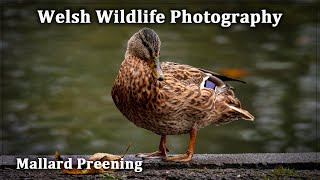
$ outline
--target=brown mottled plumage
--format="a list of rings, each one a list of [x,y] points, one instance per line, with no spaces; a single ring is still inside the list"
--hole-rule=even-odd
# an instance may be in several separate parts
[[[157,157],[163,157],[167,160],[178,161],[187,161],[191,160],[193,153],[193,147],[197,130],[211,124],[218,124],[231,122],[240,118],[248,120],[253,120],[254,118],[250,113],[242,109],[240,102],[235,96],[230,86],[224,83],[225,80],[235,80],[216,73],[186,65],[169,62],[159,62],[160,46],[161,42],[157,34],[151,29],[147,28],[143,28],[136,33],[129,39],[124,61],[122,63],[119,72],[112,89],[112,95],[114,102],[123,115],[137,126],[147,129],[161,136],[161,140],[158,151],[154,153],[139,155],[142,157],[150,158]],[[166,135],[171,135],[184,134],[190,132],[190,141],[189,148],[186,154],[174,157],[166,157]],[[210,88],[205,87],[206,82],[216,85]]]

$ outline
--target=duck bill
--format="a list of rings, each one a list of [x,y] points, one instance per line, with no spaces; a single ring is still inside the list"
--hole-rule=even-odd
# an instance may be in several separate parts
[[[151,66],[152,73],[154,77],[160,81],[163,81],[164,79],[164,75],[159,62],[159,58],[155,58],[153,61],[153,66]]]

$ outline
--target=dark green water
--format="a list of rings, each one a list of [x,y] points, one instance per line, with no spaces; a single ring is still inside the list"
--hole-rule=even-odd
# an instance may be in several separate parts
[[[95,152],[106,152],[120,154],[124,151],[129,143],[133,143],[129,153],[148,152],[156,150],[160,138],[149,131],[136,127],[122,116],[113,103],[110,93],[112,85],[124,56],[127,41],[133,33],[145,26],[152,28],[158,33],[162,41],[160,60],[183,63],[216,71],[228,68],[236,68],[247,72],[246,76],[240,77],[249,84],[232,83],[243,106],[256,117],[255,122],[238,121],[222,126],[210,126],[199,131],[195,153],[234,153],[257,152],[303,152],[316,151],[316,110],[317,99],[316,58],[316,42],[320,40],[316,38],[316,20],[315,8],[310,4],[288,5],[271,5],[270,10],[284,12],[284,17],[278,27],[260,26],[251,29],[246,25],[234,25],[230,28],[221,28],[218,24],[206,25],[183,25],[179,24],[147,25],[99,25],[94,23],[89,25],[40,25],[35,9],[49,7],[59,9],[65,9],[71,5],[38,5],[25,4],[3,6],[1,47],[2,53],[2,154],[53,154],[57,147],[62,154],[91,154]],[[265,7],[257,5],[223,5],[219,4],[183,5],[135,5],[135,7],[162,7],[166,9],[172,6],[200,10],[217,8],[222,11],[248,11]],[[188,135],[168,136],[168,146],[172,153],[184,152],[187,147]],[[75,8],[84,7],[88,10],[113,8],[122,6],[109,4],[96,5],[73,5]]]

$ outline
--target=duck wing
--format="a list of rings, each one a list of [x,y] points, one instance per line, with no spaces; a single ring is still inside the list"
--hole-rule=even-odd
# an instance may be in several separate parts
[[[199,68],[197,68],[203,72],[208,73],[212,75],[217,77],[223,81],[235,81],[239,82],[244,83],[246,84],[247,83],[241,80],[232,78],[219,74],[218,73],[203,69]]]
[[[220,85],[221,86],[225,84],[224,81],[235,81],[245,83],[244,81],[232,78],[207,70],[199,68],[196,68],[188,65],[171,62],[163,62],[162,61],[161,66],[164,72],[165,77],[184,84],[187,85],[191,85],[191,84],[200,86],[201,87],[206,87],[206,81],[208,80],[210,81],[208,85],[209,87],[213,87],[212,86],[211,82],[218,86]]]
[[[236,98],[231,86],[230,86],[223,81],[236,81],[243,82],[243,81],[231,78],[209,71],[197,68],[187,65],[170,62],[162,62],[161,66],[164,74],[165,80],[161,82],[162,86],[161,91],[166,96],[166,104],[170,107],[169,109],[173,112],[170,118],[175,119],[186,120],[186,122],[191,122],[195,123],[200,127],[204,127],[210,122],[216,121],[216,123],[226,123],[239,118],[250,120],[255,119],[250,113],[242,109],[240,101]]]

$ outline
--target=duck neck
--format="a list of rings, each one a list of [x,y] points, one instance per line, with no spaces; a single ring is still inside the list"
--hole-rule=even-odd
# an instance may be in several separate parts
[[[128,74],[126,75],[131,78],[129,78],[127,83],[129,83],[135,86],[135,88],[141,88],[141,90],[147,89],[146,90],[150,91],[153,89],[157,89],[155,88],[159,86],[159,84],[156,78],[153,76],[149,66],[147,62],[137,57],[130,55],[126,59],[124,63],[126,64]]]

